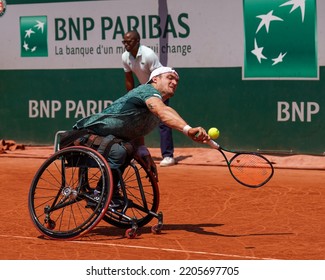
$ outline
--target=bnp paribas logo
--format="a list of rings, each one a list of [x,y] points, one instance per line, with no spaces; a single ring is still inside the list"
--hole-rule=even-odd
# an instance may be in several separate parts
[[[317,36],[316,0],[244,0],[244,6],[245,47],[244,58],[243,79],[273,79],[314,79],[318,78]]]
[[[21,57],[48,57],[47,26],[47,16],[21,16],[20,19],[20,27],[21,49]]]

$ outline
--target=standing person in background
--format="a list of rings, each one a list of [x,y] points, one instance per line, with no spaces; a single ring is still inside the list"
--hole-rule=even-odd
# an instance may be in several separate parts
[[[133,74],[135,74],[140,84],[145,84],[148,80],[152,71],[162,66],[157,55],[155,54],[153,50],[146,46],[140,44],[140,36],[136,29],[125,34],[122,42],[126,50],[122,55],[122,61],[125,74],[125,83],[127,91],[131,90],[135,87],[135,83]],[[163,167],[175,165],[174,152],[174,148],[172,134],[172,129],[161,122],[159,125],[160,137],[160,144],[161,152],[163,159],[159,165]],[[169,99],[168,99],[163,102],[168,106],[169,104]]]

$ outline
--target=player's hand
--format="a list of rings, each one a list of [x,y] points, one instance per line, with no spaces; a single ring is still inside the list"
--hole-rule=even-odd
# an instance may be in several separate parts
[[[146,168],[148,172],[152,172],[157,182],[158,182],[158,174],[156,165],[153,160],[151,156],[149,151],[146,146],[142,145],[138,147],[135,157],[141,158],[141,159],[145,164]]]
[[[188,133],[189,137],[193,140],[197,142],[203,143],[207,143],[211,138],[210,137],[204,128],[200,127],[194,127],[196,128],[191,128]]]
[[[158,174],[156,165],[153,160],[151,156],[152,155],[146,155],[148,156],[144,156],[143,155],[142,160],[145,162],[146,166],[148,172],[152,172],[157,182],[158,182]]]

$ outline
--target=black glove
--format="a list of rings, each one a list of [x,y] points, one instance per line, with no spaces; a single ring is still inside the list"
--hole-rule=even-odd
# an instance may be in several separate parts
[[[158,174],[156,165],[151,156],[149,151],[146,146],[142,145],[143,146],[138,147],[136,154],[139,158],[140,157],[145,164],[146,168],[148,172],[152,172],[157,182],[158,182]]]
[[[158,182],[158,174],[156,165],[151,156],[152,155],[146,155],[148,156],[143,156],[142,158],[146,165],[147,169],[148,172],[152,172],[157,182]]]

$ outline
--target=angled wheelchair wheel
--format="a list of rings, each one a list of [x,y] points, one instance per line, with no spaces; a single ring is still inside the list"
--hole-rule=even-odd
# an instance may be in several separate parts
[[[161,217],[157,213],[159,205],[159,190],[158,185],[153,173],[147,171],[144,167],[144,163],[139,159],[133,159],[123,173],[123,179],[119,184],[120,192],[124,200],[123,207],[116,209],[109,207],[108,211],[103,218],[103,220],[115,226],[122,228],[129,228],[142,227],[150,222],[154,217],[156,218]]]
[[[32,221],[38,230],[43,234],[52,239],[71,239],[79,237],[94,228],[106,213],[112,196],[112,175],[111,170],[106,160],[95,150],[85,147],[76,146],[63,149],[50,156],[41,166],[35,175],[31,184],[28,201],[29,210]]]

